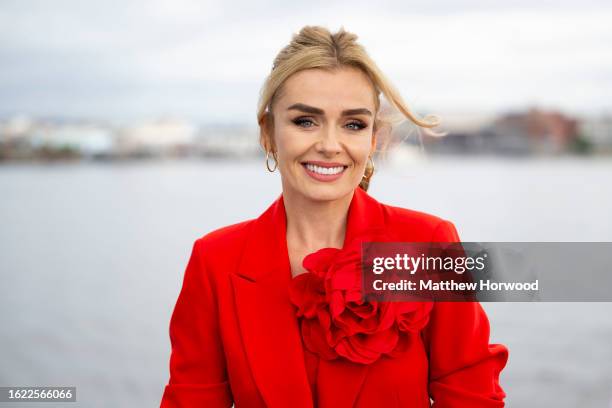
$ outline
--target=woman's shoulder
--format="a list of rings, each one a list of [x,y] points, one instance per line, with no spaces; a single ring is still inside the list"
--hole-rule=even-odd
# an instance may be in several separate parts
[[[217,228],[211,231],[206,233],[197,239],[195,243],[201,250],[206,252],[209,256],[213,254],[220,256],[235,254],[237,249],[241,247],[246,239],[249,228],[255,219],[247,220]]]
[[[388,230],[404,235],[408,233],[411,239],[422,241],[444,241],[448,239],[459,240],[458,235],[454,223],[438,215],[418,210],[392,205],[380,203],[385,217]]]

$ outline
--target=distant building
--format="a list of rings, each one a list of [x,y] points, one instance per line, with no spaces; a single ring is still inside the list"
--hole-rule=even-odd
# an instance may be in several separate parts
[[[5,142],[10,142],[19,139],[27,138],[27,137],[35,122],[27,116],[21,115],[10,118],[0,124],[0,143]]]
[[[76,155],[88,157],[105,156],[112,155],[114,148],[114,131],[110,128],[99,124],[89,123],[70,123],[66,124],[54,123],[43,123],[38,123],[31,129],[30,136],[31,145],[35,149],[47,149],[73,151]]]
[[[520,147],[524,144],[531,152],[542,154],[556,154],[568,151],[578,135],[578,121],[558,112],[549,112],[534,108],[526,112],[507,114],[496,120],[489,130],[494,133],[502,146],[511,146]],[[504,143],[504,139],[508,139],[509,143]]]
[[[16,116],[0,123],[0,160],[9,159],[19,159],[32,157],[32,147],[30,141],[30,134],[35,122],[26,116]]]
[[[197,134],[195,141],[195,148],[198,155],[211,157],[250,156],[261,154],[263,150],[259,145],[259,133],[258,128],[254,128],[249,126],[248,125],[208,125],[201,128]]]
[[[531,109],[525,112],[504,114],[500,117],[478,120],[453,121],[445,127],[450,132],[444,138],[424,137],[426,149],[433,153],[468,154],[485,154],[504,155],[559,154],[574,150],[579,133],[577,120],[557,112],[550,112],[537,109]]]
[[[168,156],[183,155],[188,153],[193,142],[197,130],[195,126],[188,122],[176,119],[160,119],[145,122],[125,127],[118,132],[116,143],[117,153],[121,156]]]
[[[580,121],[579,128],[579,132],[592,146],[594,152],[599,153],[612,154],[612,114],[608,113],[600,116],[584,118]]]

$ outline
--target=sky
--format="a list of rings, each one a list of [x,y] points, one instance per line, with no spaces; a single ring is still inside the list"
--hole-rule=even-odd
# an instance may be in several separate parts
[[[157,116],[176,117],[202,122],[229,122],[254,124],[259,91],[277,53],[303,25],[323,25],[334,31],[342,27],[357,34],[365,48],[398,89],[414,111],[422,114],[453,112],[489,113],[523,109],[534,106],[576,114],[599,114],[612,112],[612,29],[612,1],[457,1],[453,0],[405,1],[298,2],[294,1],[222,2],[203,0],[143,0],[67,1],[1,0],[0,5],[0,117],[22,114],[33,116],[119,120],[132,120]]]

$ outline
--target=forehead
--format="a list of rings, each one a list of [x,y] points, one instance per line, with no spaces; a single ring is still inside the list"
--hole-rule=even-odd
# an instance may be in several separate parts
[[[295,103],[302,103],[323,109],[326,111],[341,110],[349,108],[355,108],[366,107],[373,111],[375,104],[374,100],[375,94],[373,85],[365,73],[355,67],[343,67],[335,70],[311,69],[299,71],[288,78],[283,85],[277,104],[282,110]]]

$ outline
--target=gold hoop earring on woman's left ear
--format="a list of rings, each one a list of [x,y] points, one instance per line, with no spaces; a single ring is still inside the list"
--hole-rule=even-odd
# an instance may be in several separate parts
[[[368,181],[369,181],[373,174],[375,169],[374,163],[371,155],[369,156],[368,157],[368,162],[366,165],[365,171],[363,176],[363,180]]]
[[[369,186],[370,180],[375,171],[373,160],[371,156],[372,155],[368,156],[368,162],[366,163],[366,167],[360,183],[360,187],[367,191]]]
[[[371,170],[370,177],[374,172],[375,168],[373,160],[371,154],[368,158],[369,161],[371,165]]]
[[[277,159],[276,152],[273,152],[272,154],[274,161],[274,169],[270,168],[269,161],[269,159],[270,151],[267,151],[266,154],[266,165],[267,169],[269,172],[273,172],[277,169],[278,165],[278,161]]]

